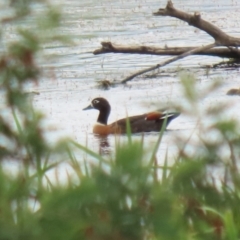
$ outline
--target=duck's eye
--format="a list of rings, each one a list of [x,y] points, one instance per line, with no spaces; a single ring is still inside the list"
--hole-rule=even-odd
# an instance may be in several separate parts
[[[98,104],[100,102],[98,100],[94,100],[93,102],[94,104]]]

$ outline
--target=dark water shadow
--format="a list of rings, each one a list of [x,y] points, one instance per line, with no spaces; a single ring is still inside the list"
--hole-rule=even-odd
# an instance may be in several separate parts
[[[106,155],[110,155],[111,151],[111,148],[109,143],[108,136],[104,136],[96,134],[94,134],[94,137],[97,139],[98,143],[98,153],[102,156]]]

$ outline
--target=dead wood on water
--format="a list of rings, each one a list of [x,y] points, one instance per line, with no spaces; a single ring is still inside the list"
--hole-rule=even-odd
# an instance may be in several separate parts
[[[164,48],[152,46],[135,46],[123,45],[115,44],[111,42],[101,42],[102,47],[100,49],[96,49],[93,53],[96,55],[100,54],[115,53],[122,53],[135,54],[156,55],[164,56],[167,55],[173,56],[183,54],[183,53],[194,49],[198,47],[197,46],[193,47],[171,47],[165,46]],[[231,50],[232,49],[220,47],[222,48],[214,48],[206,50],[192,54],[193,55],[199,55],[214,56],[224,58],[237,58],[239,57],[239,53]]]
[[[168,2],[165,8],[161,8],[156,12],[152,14],[155,16],[167,16],[174,17],[188,23],[190,25],[200,29],[208,34],[214,39],[213,43],[203,46],[175,48],[176,47],[167,47],[163,48],[143,46],[127,46],[117,45],[110,42],[102,42],[102,48],[95,50],[93,54],[116,53],[145,54],[160,55],[175,55],[174,57],[157,64],[148,68],[138,71],[123,79],[120,83],[126,83],[131,80],[140,75],[167,65],[178,60],[186,57],[192,55],[205,55],[223,57],[229,58],[240,59],[240,51],[237,49],[240,45],[240,39],[229,35],[211,23],[201,18],[200,13],[196,12],[192,14],[187,13],[174,8],[172,1],[168,1]]]

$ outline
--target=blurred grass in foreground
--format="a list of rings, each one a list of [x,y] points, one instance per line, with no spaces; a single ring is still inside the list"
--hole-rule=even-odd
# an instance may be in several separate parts
[[[108,239],[152,239],[240,239],[240,218],[239,209],[240,201],[239,152],[239,136],[238,123],[224,117],[224,106],[206,109],[205,114],[199,110],[199,100],[218,86],[217,80],[204,92],[200,94],[195,85],[196,79],[191,75],[181,75],[183,90],[185,94],[185,104],[180,111],[199,117],[199,142],[193,144],[190,139],[184,139],[180,136],[177,142],[179,153],[173,165],[169,166],[167,155],[163,166],[159,166],[155,160],[155,154],[161,142],[162,131],[150,155],[144,147],[142,139],[134,142],[129,131],[127,144],[116,144],[114,159],[108,159],[73,141],[61,141],[51,148],[45,140],[41,123],[43,116],[33,109],[29,97],[24,91],[24,84],[30,81],[37,82],[41,73],[35,62],[35,55],[39,53],[42,45],[53,41],[67,40],[48,33],[57,31],[61,17],[60,13],[44,1],[11,1],[10,9],[12,15],[1,19],[1,34],[5,24],[17,24],[15,42],[9,42],[0,56],[0,84],[5,106],[11,113],[12,121],[4,114],[0,114],[0,136],[3,144],[0,149],[0,160],[17,159],[22,166],[15,176],[10,176],[0,164],[0,239],[89,239],[93,240]],[[45,174],[64,161],[70,165],[79,179],[69,177],[67,184],[52,183]],[[42,23],[36,16],[36,30],[27,29],[18,22],[30,16],[32,4],[42,4],[46,11]],[[77,147],[98,161],[94,164],[82,164],[80,159],[75,158],[74,151]],[[209,170],[218,167],[226,173],[218,183],[210,177]],[[201,116],[209,116],[213,119],[210,127],[201,124]],[[222,148],[229,152],[228,158],[220,155]],[[208,136],[212,131],[219,137],[214,140]],[[194,149],[189,153],[186,148],[190,146]],[[38,36],[37,27],[41,30]]]

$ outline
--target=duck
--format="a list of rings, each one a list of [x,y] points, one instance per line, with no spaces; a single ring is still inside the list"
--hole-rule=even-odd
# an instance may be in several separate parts
[[[181,114],[178,112],[166,112],[156,111],[143,114],[139,115],[132,116],[118,120],[108,125],[108,118],[111,111],[111,107],[108,101],[104,98],[100,97],[92,99],[91,104],[82,110],[86,110],[95,109],[99,111],[99,116],[98,114],[97,123],[93,127],[93,133],[100,135],[119,134],[123,134],[127,133],[127,121],[129,121],[131,129],[131,133],[154,132],[160,132],[166,118],[166,128],[170,122]]]

